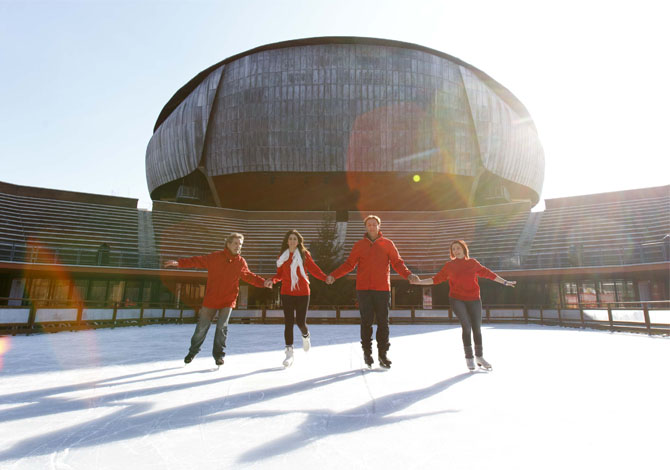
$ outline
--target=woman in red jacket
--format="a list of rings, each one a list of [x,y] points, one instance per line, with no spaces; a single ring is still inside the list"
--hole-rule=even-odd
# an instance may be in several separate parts
[[[452,308],[460,320],[462,328],[462,337],[467,367],[471,370],[475,370],[475,364],[490,371],[492,367],[483,357],[483,347],[481,331],[482,309],[479,284],[477,278],[482,276],[507,286],[515,287],[516,281],[507,281],[480,264],[477,260],[469,257],[469,251],[466,243],[462,240],[455,240],[450,246],[450,255],[451,261],[447,262],[437,275],[430,279],[416,281],[411,283],[418,285],[429,285],[438,284],[448,279],[450,290],[449,296]],[[475,353],[473,359],[471,332],[474,337]]]
[[[321,281],[325,281],[326,276],[320,268],[316,265],[311,256],[304,246],[304,240],[301,234],[295,230],[289,230],[284,237],[279,257],[277,261],[277,273],[273,278],[266,281],[266,287],[271,287],[273,283],[282,282],[281,293],[285,324],[284,335],[286,347],[285,349],[286,357],[283,363],[286,368],[293,363],[293,325],[296,323],[302,334],[304,351],[308,351],[311,345],[309,332],[306,323],[306,317],[310,295],[308,272]]]

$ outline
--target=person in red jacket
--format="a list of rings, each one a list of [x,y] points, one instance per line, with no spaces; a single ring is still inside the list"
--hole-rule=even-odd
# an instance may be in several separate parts
[[[257,287],[264,287],[265,279],[251,272],[245,260],[240,254],[244,238],[242,234],[232,232],[226,239],[226,249],[203,256],[197,256],[175,260],[169,260],[164,263],[164,267],[195,268],[200,268],[208,270],[208,276],[206,290],[195,331],[191,339],[191,345],[188,353],[184,359],[185,364],[190,363],[200,350],[212,321],[218,311],[218,317],[212,354],[218,367],[224,362],[228,323],[239,292],[239,279]]]
[[[389,316],[388,311],[390,296],[390,266],[404,278],[418,281],[418,277],[407,268],[397,249],[392,241],[384,237],[380,230],[381,222],[380,218],[374,215],[370,215],[365,218],[366,233],[362,239],[355,243],[347,260],[327,277],[326,283],[332,284],[336,279],[345,275],[358,266],[356,278],[356,287],[361,319],[361,344],[363,349],[365,362],[370,368],[374,362],[371,355],[372,343],[372,325],[375,317],[377,321],[376,339],[380,366],[390,368],[391,362],[387,355],[390,346],[389,339]]]
[[[306,316],[310,298],[309,277],[308,272],[321,281],[326,281],[326,275],[314,262],[309,252],[304,245],[304,237],[296,230],[289,230],[285,235],[277,262],[277,274],[271,279],[265,280],[265,286],[269,287],[278,282],[282,282],[281,296],[284,313],[284,325],[285,351],[286,357],[283,363],[286,368],[293,363],[293,327],[295,322],[301,331],[303,350],[308,351],[311,346],[310,335],[306,323]]]
[[[437,275],[430,279],[416,280],[410,283],[417,285],[431,285],[441,283],[448,279],[450,290],[449,294],[451,305],[462,326],[462,337],[467,367],[471,370],[475,370],[475,362],[481,367],[490,370],[491,366],[483,357],[483,347],[481,330],[482,316],[482,307],[480,295],[480,289],[477,278],[482,277],[493,280],[504,285],[514,287],[517,281],[507,281],[479,263],[476,259],[469,257],[469,250],[467,245],[462,239],[451,242],[450,249],[450,255],[451,261],[447,262]],[[475,351],[473,358],[472,341],[471,335],[474,337]]]

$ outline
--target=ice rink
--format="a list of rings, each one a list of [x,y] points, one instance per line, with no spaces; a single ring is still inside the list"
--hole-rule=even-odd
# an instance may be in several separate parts
[[[364,369],[357,325],[310,325],[313,347],[307,354],[297,347],[293,367],[283,369],[283,325],[230,325],[226,363],[217,372],[210,353],[214,332],[211,328],[202,353],[186,368],[182,363],[194,325],[160,325],[0,338],[0,469],[278,469],[464,469],[669,468],[667,448],[670,419],[670,337],[522,325],[483,325],[485,356],[493,365],[493,372],[466,370],[458,325],[392,325],[390,357],[393,361],[392,370]]]

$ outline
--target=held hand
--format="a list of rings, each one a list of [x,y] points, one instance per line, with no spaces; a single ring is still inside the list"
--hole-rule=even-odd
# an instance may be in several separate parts
[[[325,281],[327,285],[331,285],[335,282],[335,278],[331,275],[329,275],[326,277],[326,281]]]
[[[272,288],[273,284],[273,281],[271,279],[267,279],[266,281],[265,279],[264,286],[266,288]]]
[[[172,267],[178,267],[178,262],[175,260],[168,260],[164,262],[164,266],[165,268]]]
[[[516,283],[516,281],[505,281],[505,284],[503,285],[511,287],[515,287]]]
[[[419,276],[415,274],[412,274],[408,276],[408,280],[410,283],[411,284],[415,284],[420,281],[420,280]]]

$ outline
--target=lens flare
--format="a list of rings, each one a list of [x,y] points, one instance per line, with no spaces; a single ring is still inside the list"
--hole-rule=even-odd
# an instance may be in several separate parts
[[[8,337],[0,337],[0,372],[3,368],[4,360],[4,356],[10,349],[10,338]]]

